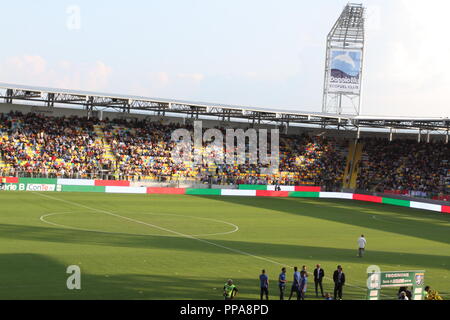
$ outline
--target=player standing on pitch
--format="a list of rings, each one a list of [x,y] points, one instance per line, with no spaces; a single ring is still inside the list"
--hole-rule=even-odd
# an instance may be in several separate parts
[[[360,238],[359,238],[357,242],[358,242],[358,257],[362,258],[363,254],[364,254],[365,248],[367,242],[363,234],[362,234]]]
[[[229,279],[225,284],[223,290],[224,290],[223,295],[226,301],[227,300],[233,300],[236,295],[238,291],[237,287],[233,284],[233,280]]]

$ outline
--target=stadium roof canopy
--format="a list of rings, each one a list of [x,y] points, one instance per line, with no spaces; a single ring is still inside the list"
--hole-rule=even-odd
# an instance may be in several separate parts
[[[348,115],[342,114],[338,115],[318,112],[308,112],[233,105],[199,102],[128,95],[100,93],[85,91],[61,89],[0,83],[0,99],[3,98],[5,103],[14,104],[20,104],[15,101],[25,101],[29,104],[48,107],[63,106],[77,106],[89,111],[112,109],[118,112],[128,113],[132,112],[153,112],[159,115],[179,114],[197,119],[204,117],[214,117],[219,120],[230,121],[236,119],[247,120],[254,123],[275,123],[285,125],[295,124],[320,126],[324,128],[339,128],[353,130],[362,128],[412,130],[421,130],[439,133],[448,135],[450,127],[450,118],[429,118],[366,116]]]

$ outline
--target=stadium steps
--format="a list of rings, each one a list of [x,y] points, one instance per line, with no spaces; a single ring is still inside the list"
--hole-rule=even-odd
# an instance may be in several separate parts
[[[108,160],[110,160],[116,162],[117,160],[112,151],[111,145],[110,144],[106,142],[105,135],[102,126],[98,125],[94,125],[94,131],[96,135],[95,143],[102,145],[105,151],[103,154],[103,159]]]
[[[343,177],[344,184],[344,188],[356,189],[356,187],[359,170],[360,161],[361,161],[363,153],[363,144],[359,143],[355,145],[353,142],[350,142],[349,147],[347,158],[346,166]]]
[[[356,147],[354,161],[354,166],[352,174],[351,172],[350,187],[352,189],[356,189],[357,185],[357,181],[359,172],[360,165],[363,153],[363,145],[362,143],[358,143]]]
[[[0,158],[0,171],[4,171],[2,170],[9,168],[9,165],[5,163],[1,157]]]
[[[0,153],[0,175],[1,177],[1,172],[5,170],[6,169],[10,168],[10,165],[4,162],[3,158],[2,157]],[[8,134],[5,132],[3,132],[0,137],[0,141],[4,139],[8,140]]]

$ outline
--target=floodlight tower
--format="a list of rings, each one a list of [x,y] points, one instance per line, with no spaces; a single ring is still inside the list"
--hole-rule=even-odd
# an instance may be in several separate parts
[[[359,115],[361,111],[361,91],[363,64],[364,46],[364,19],[365,8],[360,4],[349,3],[345,7],[340,16],[327,36],[326,57],[323,96],[323,104],[322,109],[323,113],[340,114]]]

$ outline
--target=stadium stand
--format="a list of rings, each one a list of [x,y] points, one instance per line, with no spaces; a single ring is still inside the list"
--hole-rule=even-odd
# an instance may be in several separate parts
[[[419,143],[413,140],[396,140],[389,142],[385,139],[364,139],[364,152],[363,159],[360,164],[360,171],[358,175],[358,188],[363,190],[397,194],[405,194],[413,196],[425,197],[431,194],[441,196],[447,192],[450,150],[446,144],[442,142]]]
[[[216,184],[265,184],[278,183],[283,185],[308,184],[322,184],[332,186],[339,186],[345,161],[345,151],[343,145],[334,140],[304,135],[291,136],[285,135],[280,136],[280,160],[279,175],[269,176],[261,174],[261,165],[252,165],[248,164],[238,165],[219,164],[206,161],[199,167],[194,166],[192,162],[187,162],[181,165],[175,165],[171,159],[171,152],[173,145],[170,134],[181,125],[144,121],[130,121],[117,119],[109,121],[91,120],[78,117],[48,117],[30,113],[12,112],[1,116],[1,134],[0,148],[4,165],[2,169],[3,175],[48,176],[82,178],[98,176],[103,172],[110,172],[116,179],[170,181],[179,179]],[[212,151],[206,145],[203,149],[203,154],[208,154]]]
[[[127,120],[122,119],[102,120],[74,116],[56,117],[16,111],[0,115],[0,176],[79,178],[105,178],[118,180],[170,182],[177,181],[224,185],[234,184],[289,185],[318,185],[329,191],[337,191],[345,187],[345,176],[352,168],[352,141],[321,136],[310,136],[306,134],[280,135],[280,162],[278,174],[269,176],[261,173],[262,166],[249,164],[233,165],[216,163],[205,157],[202,165],[196,167],[191,160],[178,165],[171,160],[171,151],[174,145],[171,139],[171,133],[182,126],[141,119]],[[358,142],[358,151],[353,155],[355,174],[352,178],[358,190],[415,196],[425,196],[448,201],[449,164],[450,150],[444,143],[420,143],[416,141],[399,139],[389,142],[385,139],[365,138]],[[224,152],[224,150],[212,150],[210,145],[204,145],[202,151],[204,155]],[[194,129],[188,125],[182,127],[190,130]]]

